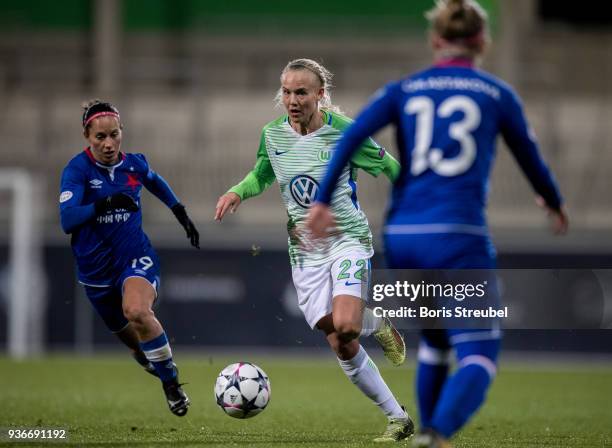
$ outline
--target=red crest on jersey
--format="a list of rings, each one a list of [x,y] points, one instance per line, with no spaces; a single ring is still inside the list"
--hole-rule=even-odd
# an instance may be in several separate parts
[[[138,175],[136,174],[127,174],[128,179],[126,185],[130,187],[134,190],[137,186],[141,185],[140,181],[138,179]]]

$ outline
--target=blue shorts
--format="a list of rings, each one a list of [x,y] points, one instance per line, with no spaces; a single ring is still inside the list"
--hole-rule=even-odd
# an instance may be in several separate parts
[[[156,298],[160,283],[160,272],[159,259],[152,249],[146,255],[134,258],[131,264],[126,267],[117,277],[111,286],[100,287],[84,285],[87,296],[93,306],[111,332],[116,333],[120,331],[127,326],[128,322],[123,313],[122,301],[123,291],[123,286],[126,279],[130,277],[140,277],[145,279],[154,287]]]
[[[396,269],[496,269],[496,255],[494,247],[488,236],[457,233],[433,233],[431,234],[391,234],[385,235],[385,254],[389,268]],[[465,352],[481,352],[494,361],[496,360],[502,332],[498,329],[450,329],[442,330],[427,329],[421,331],[423,341],[430,347],[442,350],[454,348],[459,358],[465,357]]]
[[[496,269],[496,255],[494,247],[488,236],[456,233],[436,233],[434,234],[388,234],[384,235],[385,251],[388,267],[392,269]]]

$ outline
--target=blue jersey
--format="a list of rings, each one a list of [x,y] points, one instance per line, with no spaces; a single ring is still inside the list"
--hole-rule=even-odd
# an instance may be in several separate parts
[[[527,123],[520,100],[508,85],[488,73],[475,69],[464,60],[454,60],[438,65],[399,81],[390,83],[375,94],[371,102],[360,114],[338,144],[326,178],[321,186],[318,199],[327,204],[339,173],[361,141],[388,124],[394,124],[402,169],[400,176],[394,187],[392,201],[387,222],[387,230],[410,234],[455,232],[487,235],[485,211],[490,170],[494,159],[496,137],[501,134],[536,192],[543,197],[550,208],[559,209],[561,198],[554,179],[541,157],[534,136]]]
[[[131,196],[140,206],[140,195],[143,185],[169,207],[176,205],[179,201],[163,178],[151,170],[143,154],[120,154],[120,161],[111,167],[98,163],[94,158],[90,150],[86,149],[71,160],[63,170],[61,181],[60,206],[61,222],[64,232],[72,234],[71,244],[78,268],[79,281],[87,285],[100,286],[111,286],[128,264],[135,258],[152,250],[150,241],[142,229],[142,211],[131,212],[124,209],[115,209],[96,216],[94,203],[99,199],[118,193],[124,193]]]

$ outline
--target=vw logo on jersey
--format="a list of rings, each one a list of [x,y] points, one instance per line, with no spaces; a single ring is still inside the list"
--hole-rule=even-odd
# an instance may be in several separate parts
[[[290,185],[290,191],[293,198],[297,204],[304,208],[310,208],[315,199],[318,192],[319,186],[315,179],[306,175],[298,175],[291,180]]]

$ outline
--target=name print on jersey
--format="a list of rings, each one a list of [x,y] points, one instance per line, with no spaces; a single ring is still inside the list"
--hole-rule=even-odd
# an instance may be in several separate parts
[[[119,213],[103,215],[96,218],[96,221],[101,224],[110,224],[114,223],[127,222],[132,214],[128,212]]]

